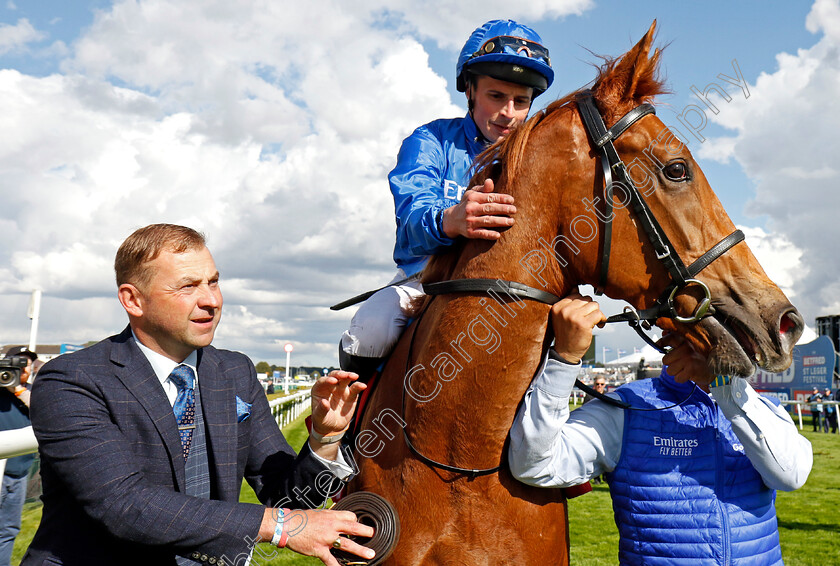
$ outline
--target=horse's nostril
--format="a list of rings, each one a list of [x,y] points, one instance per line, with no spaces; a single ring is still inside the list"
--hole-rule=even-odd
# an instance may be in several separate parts
[[[789,316],[786,315],[782,317],[780,324],[780,330],[779,328],[781,334],[786,334],[795,327],[795,323],[791,319]]]
[[[801,334],[804,327],[803,321],[801,316],[794,308],[784,313],[781,317],[779,323],[779,332],[782,337],[786,337],[792,333],[799,334]]]

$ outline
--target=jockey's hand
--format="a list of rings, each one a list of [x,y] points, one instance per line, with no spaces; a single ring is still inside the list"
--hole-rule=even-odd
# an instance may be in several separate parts
[[[502,236],[498,229],[511,227],[514,223],[514,219],[510,217],[516,213],[516,208],[513,204],[514,200],[511,195],[494,193],[494,183],[492,179],[488,179],[481,185],[475,186],[465,192],[460,203],[444,210],[442,221],[442,228],[447,237],[454,238],[461,236],[475,239],[496,240]]]
[[[345,431],[351,423],[356,406],[359,394],[367,388],[366,384],[357,382],[358,374],[339,370],[335,370],[317,380],[311,391],[312,425],[313,430],[323,436],[331,436]],[[339,443],[323,444],[310,436],[309,443],[313,451],[326,459],[334,460],[337,455]]]
[[[715,374],[710,371],[707,357],[697,351],[691,343],[682,336],[674,333],[666,334],[656,344],[660,346],[672,346],[671,350],[663,357],[662,362],[668,372],[677,382],[682,383],[691,380],[704,390],[708,391],[709,383],[715,379]]]
[[[550,314],[555,337],[554,348],[558,355],[568,362],[574,364],[579,362],[588,349],[591,343],[594,326],[603,326],[607,318],[600,309],[598,303],[588,296],[581,296],[578,292],[573,292],[553,305]]]

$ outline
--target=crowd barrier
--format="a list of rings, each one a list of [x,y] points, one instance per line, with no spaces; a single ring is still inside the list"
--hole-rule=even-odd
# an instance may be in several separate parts
[[[294,420],[310,407],[310,390],[306,390],[289,396],[272,400],[269,404],[273,417],[281,429]]]
[[[803,431],[802,406],[805,405],[811,406],[822,405],[824,409],[826,405],[833,405],[835,409],[835,416],[840,410],[840,402],[836,401],[828,401],[812,402],[796,400],[780,400],[781,405],[795,405],[798,419],[799,429]]]
[[[0,478],[2,478],[5,467],[5,460],[12,457],[37,452],[38,445],[31,426],[19,429],[4,431],[0,431]]]

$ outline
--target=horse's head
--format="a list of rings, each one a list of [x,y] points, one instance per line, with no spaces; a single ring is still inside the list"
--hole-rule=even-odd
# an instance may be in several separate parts
[[[533,248],[552,251],[552,266],[525,252],[520,262],[548,291],[565,294],[575,283],[603,284],[606,295],[627,301],[639,310],[650,308],[673,288],[674,279],[644,226],[638,210],[634,211],[628,193],[614,177],[613,211],[605,209],[606,194],[600,155],[582,121],[579,99],[573,94],[552,104],[495,148],[494,160],[506,163],[499,182],[515,195],[519,218],[526,215],[532,225],[524,227]],[[740,241],[695,275],[700,284],[678,285],[673,294],[674,312],[684,319],[658,317],[657,326],[683,335],[709,356],[712,371],[732,375],[750,375],[754,363],[769,371],[780,371],[790,366],[792,349],[803,328],[802,318],[780,289],[769,279],[746,244]],[[642,116],[614,140],[614,146],[652,216],[684,265],[688,267],[736,229],[685,144],[653,113]],[[657,76],[660,50],[651,51],[655,22],[642,40],[621,58],[605,63],[590,92],[608,129],[630,112],[665,91]],[[686,323],[705,296],[704,285],[711,296],[711,315]],[[607,218],[611,218],[610,258],[605,279],[601,274]],[[557,234],[553,242],[540,241],[538,234]]]

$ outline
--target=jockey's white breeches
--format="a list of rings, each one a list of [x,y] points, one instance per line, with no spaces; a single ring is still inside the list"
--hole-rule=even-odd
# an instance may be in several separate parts
[[[407,312],[413,298],[423,295],[419,274],[404,283],[384,288],[367,299],[359,308],[352,320],[349,329],[343,333],[340,346],[345,353],[357,356],[379,358],[387,356],[395,346],[408,320]],[[406,276],[402,269],[398,269],[396,276],[392,279],[391,283],[404,279]]]

